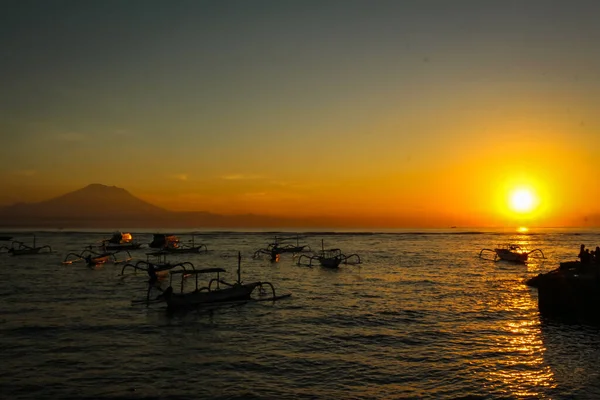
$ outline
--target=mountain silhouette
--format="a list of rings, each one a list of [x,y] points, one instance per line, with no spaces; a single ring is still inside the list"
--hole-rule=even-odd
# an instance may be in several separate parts
[[[91,184],[83,188],[39,203],[20,203],[0,208],[0,226],[11,227],[32,227],[112,228],[125,227],[148,228],[156,227],[167,228],[180,228],[211,227],[218,228],[283,226],[294,225],[294,221],[290,219],[250,214],[225,216],[204,211],[184,212],[170,211],[141,200],[122,188],[97,184]]]
[[[35,203],[19,203],[5,207],[0,207],[0,226],[18,228],[100,228],[114,229],[149,228],[170,229],[183,228],[212,228],[219,229],[242,228],[320,228],[372,226],[368,220],[352,219],[329,216],[297,217],[273,216],[254,214],[220,215],[205,211],[172,211],[154,205],[138,198],[122,188],[97,184],[91,184],[83,188],[48,200]]]
[[[136,223],[141,221],[165,218],[169,213],[168,211],[137,198],[124,189],[118,187],[99,184],[91,184],[83,188],[45,201],[34,203],[19,203],[6,207],[0,208],[0,224],[7,226],[31,226],[42,227],[71,226],[75,227],[84,226],[94,227],[109,226],[120,226],[122,222]]]
[[[130,194],[127,190],[113,186],[108,186],[100,184],[91,184],[83,188],[52,199],[36,203],[20,203],[4,208],[2,214],[8,214],[14,216],[22,216],[33,215],[41,217],[66,217],[70,218],[77,217],[107,217],[145,216],[166,214],[166,210],[146,202]]]

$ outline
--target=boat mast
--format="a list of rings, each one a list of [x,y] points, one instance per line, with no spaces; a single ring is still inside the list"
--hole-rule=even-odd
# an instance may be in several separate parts
[[[238,260],[237,277],[237,283],[240,284],[241,284],[241,252],[238,252]]]

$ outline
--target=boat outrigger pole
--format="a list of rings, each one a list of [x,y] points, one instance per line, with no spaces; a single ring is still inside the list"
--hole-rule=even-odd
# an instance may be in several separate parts
[[[238,252],[238,259],[237,276],[237,283],[240,284],[241,284],[241,252]]]

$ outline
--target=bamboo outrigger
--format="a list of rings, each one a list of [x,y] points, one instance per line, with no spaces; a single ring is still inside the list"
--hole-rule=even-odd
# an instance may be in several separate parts
[[[181,242],[178,236],[171,234],[153,234],[153,240],[148,247],[160,249],[172,253],[199,253],[201,252],[208,253],[207,245],[202,244],[195,245],[194,235],[192,234],[191,244]]]
[[[496,261],[500,260],[513,262],[525,264],[528,260],[530,255],[537,253],[541,254],[540,258],[545,259],[544,253],[540,249],[536,249],[529,251],[517,244],[509,244],[505,246],[500,246],[494,249],[483,248],[480,252],[479,257],[488,259],[490,258],[483,257],[484,254],[488,254],[493,253],[493,259],[489,259],[492,261]]]
[[[92,250],[88,247],[78,254],[72,252],[67,254],[63,262],[61,263],[68,265],[84,260],[89,267],[93,267],[105,264],[110,262],[117,264],[130,261],[132,258],[130,253],[126,250],[120,250],[112,252],[108,252],[98,253]],[[121,260],[117,259],[117,254],[124,252],[127,255],[125,259]]]
[[[307,255],[302,255],[298,258],[297,265],[301,265],[312,266],[313,261],[318,261],[320,265],[326,268],[338,268],[340,264],[361,264],[361,260],[359,254],[354,254],[346,255],[342,253],[341,249],[337,248],[329,249],[325,249],[323,239],[322,241],[322,248],[319,254],[315,254],[311,256]],[[307,263],[302,263],[303,259],[307,259]]]
[[[175,263],[171,263],[167,259],[168,252],[162,250],[160,251],[146,253],[148,259],[139,261],[134,264],[128,263],[123,266],[120,275],[124,275],[126,269],[133,269],[135,271],[139,270],[148,273],[151,277],[155,275],[158,277],[163,277],[167,275],[169,271],[177,267],[181,267],[184,272],[192,271],[196,269],[193,263],[187,261]]]
[[[222,268],[208,268],[191,271],[170,271],[170,285],[163,293],[160,297],[166,301],[168,311],[174,311],[192,309],[208,305],[220,304],[236,302],[263,301],[274,301],[289,297],[292,294],[286,294],[277,296],[273,285],[269,282],[258,281],[247,283],[241,282],[241,253],[238,254],[237,280],[233,283],[229,283],[220,278],[220,273],[227,272]],[[195,289],[191,292],[184,293],[184,275],[195,276]],[[216,277],[209,280],[206,286],[199,286],[199,275],[216,274]],[[180,292],[176,292],[173,288],[173,276],[181,276]],[[271,293],[271,297],[266,298],[266,292],[265,288],[269,288]],[[253,298],[252,295],[258,288],[259,294],[259,298]]]
[[[270,256],[272,261],[277,261],[280,254],[287,253],[293,253],[310,252],[311,250],[310,245],[300,245],[298,235],[296,238],[296,245],[290,244],[283,244],[280,242],[281,238],[275,237],[275,242],[268,244],[267,248],[262,248],[258,250],[253,254],[253,258],[259,258],[261,254],[265,254]]]
[[[31,255],[47,253],[52,253],[52,248],[48,245],[40,246],[36,246],[36,238],[33,234],[33,246],[30,246],[24,243],[19,241],[13,240],[10,248],[6,247],[1,247],[4,249],[10,254],[14,256],[21,255]]]

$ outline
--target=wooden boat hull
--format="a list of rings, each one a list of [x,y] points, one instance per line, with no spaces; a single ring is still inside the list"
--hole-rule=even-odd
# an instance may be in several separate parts
[[[523,263],[527,262],[528,257],[528,253],[518,253],[505,249],[495,249],[495,251],[497,255],[501,260],[513,262]]]
[[[127,243],[123,244],[107,244],[104,246],[105,250],[113,251],[130,250],[135,250],[140,248],[142,244],[138,243]]]
[[[90,257],[86,258],[86,262],[90,265],[99,265],[107,263],[110,259],[110,255],[100,255],[102,256]]]
[[[298,253],[304,251],[304,250],[306,246],[294,246],[296,247],[277,248],[275,250],[276,252],[281,253]]]
[[[25,249],[9,249],[9,253],[13,255],[28,255],[39,254],[41,249],[42,248],[29,248]]]
[[[169,288],[165,291],[164,296],[168,309],[173,310],[193,308],[216,303],[245,300],[249,300],[254,289],[261,284],[259,282],[253,282],[253,283],[234,285],[228,288],[210,291],[205,290],[188,293],[173,293],[172,288]]]
[[[341,262],[341,258],[337,257],[333,257],[335,258],[320,258],[319,261],[321,266],[327,268],[338,268]]]
[[[181,254],[192,253],[199,253],[201,249],[201,247],[174,247],[176,248],[171,247],[167,247],[163,249],[167,252],[172,253],[178,254],[177,253]]]

